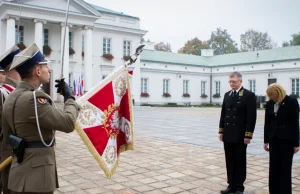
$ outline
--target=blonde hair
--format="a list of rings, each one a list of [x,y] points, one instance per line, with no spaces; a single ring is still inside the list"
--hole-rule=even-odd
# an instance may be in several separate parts
[[[285,98],[286,94],[286,92],[281,85],[277,83],[274,83],[269,85],[266,91],[268,99],[270,97],[268,96],[274,95],[278,97],[276,101],[277,104],[281,103],[284,98]]]

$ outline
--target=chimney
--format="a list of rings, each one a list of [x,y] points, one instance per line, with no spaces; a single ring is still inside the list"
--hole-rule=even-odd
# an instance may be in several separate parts
[[[212,49],[201,49],[201,56],[205,57],[209,57],[214,56],[214,50]]]

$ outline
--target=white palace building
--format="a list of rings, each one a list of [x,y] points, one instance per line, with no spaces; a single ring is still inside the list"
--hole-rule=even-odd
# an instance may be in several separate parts
[[[14,45],[18,44],[23,47],[28,46],[35,42],[52,62],[50,65],[52,70],[50,84],[44,86],[44,90],[50,94],[54,100],[59,100],[54,87],[54,80],[61,77],[61,58],[64,64],[63,74],[72,87],[72,82],[80,77],[84,80],[84,90],[87,91],[113,71],[114,68],[124,63],[124,56],[132,55],[140,44],[140,40],[148,32],[141,29],[139,18],[90,4],[82,0],[70,0],[68,25],[64,27],[67,0],[0,0],[0,54]],[[146,48],[134,65],[134,73],[131,79],[132,87],[132,94],[135,105],[148,104],[164,104],[171,103],[197,105],[205,103],[222,103],[224,93],[229,90],[228,78],[229,72],[240,71],[243,76],[243,86],[252,91],[258,96],[265,96],[265,91],[269,83],[277,82],[283,85],[288,94],[299,94],[300,62],[300,46],[280,48],[268,50],[213,56],[213,50],[202,50],[202,56],[197,56],[157,51],[153,49],[154,43],[146,42]],[[65,54],[62,58],[62,46],[63,34],[66,29]]]

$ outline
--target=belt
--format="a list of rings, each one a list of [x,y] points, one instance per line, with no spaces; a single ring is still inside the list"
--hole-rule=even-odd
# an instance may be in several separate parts
[[[46,148],[48,147],[44,145],[42,141],[31,141],[29,142],[25,142],[25,148]],[[53,147],[55,143],[55,139],[53,142],[49,147]],[[49,145],[51,142],[52,141],[45,141],[45,143]]]

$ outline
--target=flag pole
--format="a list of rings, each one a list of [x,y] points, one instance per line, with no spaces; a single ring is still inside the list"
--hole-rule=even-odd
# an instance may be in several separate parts
[[[65,46],[66,32],[68,20],[68,16],[69,8],[70,0],[68,0],[67,4],[66,15],[64,27],[63,45],[62,48],[61,63],[62,64],[61,69],[61,80],[64,81],[64,72],[63,74],[64,64],[65,66],[64,62]]]

